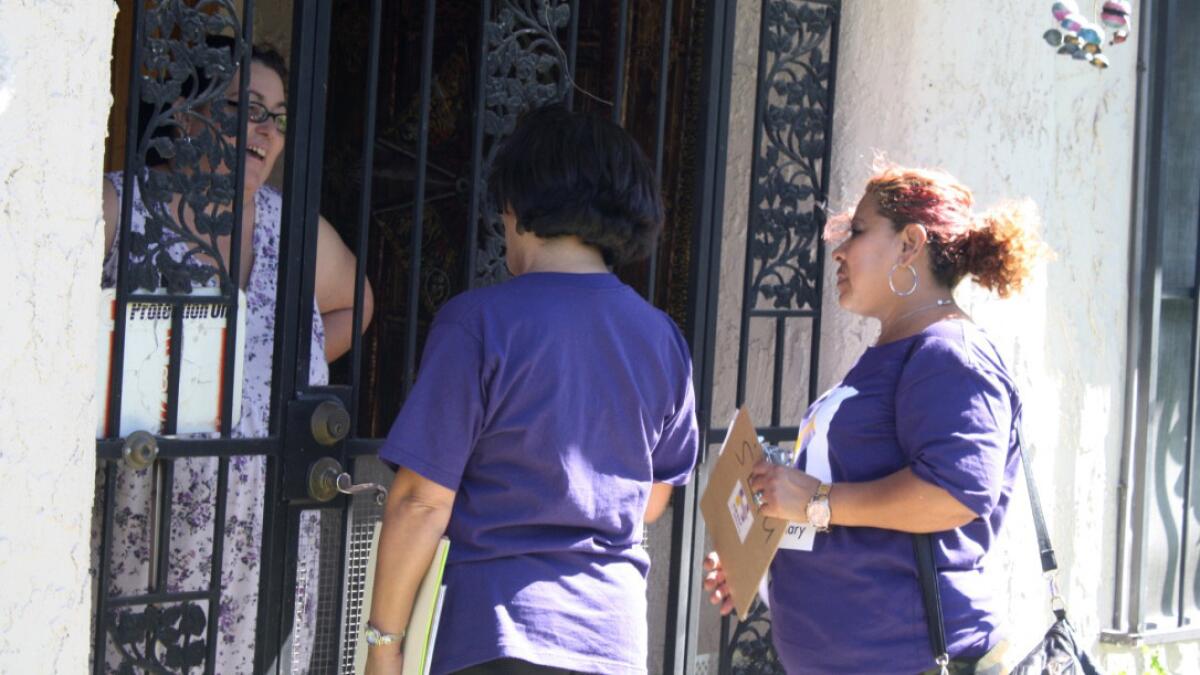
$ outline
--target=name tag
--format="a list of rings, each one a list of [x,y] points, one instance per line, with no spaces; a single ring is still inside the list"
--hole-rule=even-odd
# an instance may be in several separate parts
[[[815,529],[803,523],[799,523],[789,522],[787,529],[780,543],[780,548],[784,549],[802,551],[812,551],[814,538],[816,533]]]

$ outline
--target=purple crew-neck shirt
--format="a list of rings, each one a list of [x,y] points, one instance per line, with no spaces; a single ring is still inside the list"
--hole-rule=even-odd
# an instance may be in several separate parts
[[[801,428],[799,466],[825,480],[855,482],[874,480],[910,466],[917,476],[946,490],[979,516],[963,527],[934,535],[940,592],[951,657],[980,657],[1002,638],[998,618],[1000,581],[993,573],[988,555],[1003,522],[1019,461],[1014,422],[1021,406],[1008,369],[984,332],[969,321],[938,322],[915,336],[868,349],[840,383],[810,407]],[[775,647],[789,675],[825,673],[889,674],[918,673],[934,667],[911,534],[883,529],[836,526],[828,533],[814,535],[809,551],[789,536],[772,564],[769,589]]]
[[[641,545],[645,510],[652,483],[684,484],[693,469],[698,444],[688,347],[672,320],[610,274],[528,273],[496,286],[465,292],[443,306],[430,331],[417,380],[379,455],[458,493],[446,535],[452,540],[446,574],[447,591],[431,672],[441,675],[497,658],[516,658],[538,664],[594,673],[646,673],[647,656],[646,577],[650,560]]]

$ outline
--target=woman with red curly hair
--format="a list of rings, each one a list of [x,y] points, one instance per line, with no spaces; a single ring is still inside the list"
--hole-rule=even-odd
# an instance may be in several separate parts
[[[828,236],[844,239],[834,251],[839,302],[848,311],[880,321],[880,336],[839,383],[811,406],[802,422],[795,467],[759,463],[750,480],[755,499],[764,514],[807,525],[785,540],[771,567],[769,593],[775,648],[788,673],[921,673],[934,666],[911,533],[932,533],[951,673],[1000,673],[1006,644],[999,618],[1002,585],[987,555],[1003,522],[1020,459],[1016,433],[1022,405],[1011,373],[990,339],[953,300],[953,289],[966,277],[1004,297],[1020,290],[1044,247],[1036,234],[1037,214],[1029,202],[1012,203],[981,214],[974,214],[972,193],[948,173],[890,166],[872,177],[851,218],[835,219]],[[706,561],[705,586],[724,614],[732,608],[719,558],[713,552]]]

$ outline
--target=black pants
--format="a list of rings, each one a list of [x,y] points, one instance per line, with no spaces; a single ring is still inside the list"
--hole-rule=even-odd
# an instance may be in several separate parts
[[[454,675],[583,675],[567,669],[544,666],[513,658],[503,658],[481,663],[456,672]]]

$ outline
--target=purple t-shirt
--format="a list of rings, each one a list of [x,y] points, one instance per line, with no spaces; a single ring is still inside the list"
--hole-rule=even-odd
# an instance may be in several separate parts
[[[799,466],[823,480],[858,482],[879,479],[908,466],[921,478],[945,489],[979,516],[965,526],[934,535],[940,592],[951,657],[981,656],[1002,637],[998,624],[1000,579],[994,579],[987,555],[1003,521],[1019,460],[1013,418],[1021,411],[1014,383],[995,347],[980,329],[970,322],[950,320],[934,324],[916,336],[868,349],[840,384],[812,405],[802,424]],[[810,535],[810,550],[790,535],[772,564],[769,591],[775,646],[788,673],[916,673],[934,667],[911,534],[883,529],[835,526],[829,533]]]
[[[379,455],[458,493],[446,535],[452,540],[446,574],[447,590],[432,672],[449,672],[505,656],[583,672],[646,673],[646,576],[650,560],[641,545],[644,515],[652,483],[685,484],[694,466],[698,444],[688,347],[672,320],[611,274],[529,273],[498,285],[461,294],[445,305],[432,325],[416,382]]]

